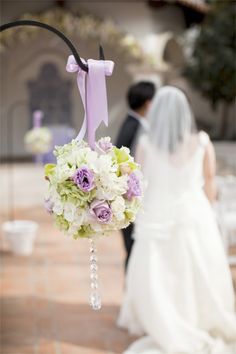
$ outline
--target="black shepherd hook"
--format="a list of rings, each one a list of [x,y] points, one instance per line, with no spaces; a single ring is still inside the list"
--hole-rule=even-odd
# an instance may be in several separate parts
[[[72,43],[62,32],[55,28],[47,24],[38,21],[30,20],[19,20],[13,22],[7,23],[0,26],[0,32],[4,31],[10,28],[21,26],[33,26],[43,28],[48,30],[54,33],[62,39],[67,45],[70,49],[73,54],[76,61],[80,68],[85,71],[88,72],[88,65],[82,62],[82,61],[75,47]],[[100,44],[99,49],[99,56],[100,60],[105,60],[105,58],[102,46]]]
[[[0,33],[8,29],[20,26],[33,26],[43,28],[48,30],[54,33],[64,41],[70,49],[76,61],[80,68],[86,72],[88,72],[88,65],[82,61],[75,47],[72,43],[62,32],[55,28],[47,24],[32,20],[20,20],[8,23],[7,23],[0,26]],[[8,153],[12,153],[13,148],[12,129],[13,131],[12,124],[12,114],[14,108],[19,105],[19,101],[18,103],[12,107],[10,114],[10,119],[7,120],[8,124],[7,128],[8,144]],[[9,184],[9,216],[10,220],[15,220],[14,213],[14,184]],[[102,46],[100,44],[99,49],[99,56],[100,60],[105,60],[105,58]],[[13,180],[13,166],[11,163],[9,166],[9,174]]]

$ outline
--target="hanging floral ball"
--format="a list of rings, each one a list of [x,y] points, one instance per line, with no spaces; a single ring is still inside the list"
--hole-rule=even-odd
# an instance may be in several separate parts
[[[115,231],[126,227],[135,220],[136,215],[141,205],[143,194],[143,181],[140,167],[131,156],[129,149],[125,147],[119,148],[113,146],[109,137],[98,140],[94,152],[86,142],[74,140],[63,146],[56,146],[54,153],[57,159],[57,164],[45,164],[45,175],[48,182],[48,189],[45,201],[45,207],[49,213],[55,217],[56,225],[67,234],[74,237],[76,239],[80,237],[91,237],[95,235],[108,235]]]
[[[33,154],[41,154],[49,152],[51,148],[52,140],[52,135],[49,129],[45,127],[35,127],[27,132],[25,135],[24,140],[25,146],[27,151]]]

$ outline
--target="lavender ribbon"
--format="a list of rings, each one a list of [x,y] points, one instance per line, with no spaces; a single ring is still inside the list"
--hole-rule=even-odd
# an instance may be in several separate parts
[[[41,123],[43,116],[43,112],[40,110],[35,110],[33,113],[33,126],[34,128],[38,128],[41,127]]]
[[[83,123],[80,131],[76,139],[78,140],[82,140],[87,132],[88,143],[93,150],[95,147],[95,134],[102,121],[108,126],[108,119],[107,98],[105,76],[111,76],[114,68],[114,62],[105,60],[106,61],[89,59],[87,62],[88,66],[88,73],[82,70],[78,65],[73,55],[70,55],[67,62],[66,71],[72,73],[77,72],[77,83],[81,96],[85,112]]]

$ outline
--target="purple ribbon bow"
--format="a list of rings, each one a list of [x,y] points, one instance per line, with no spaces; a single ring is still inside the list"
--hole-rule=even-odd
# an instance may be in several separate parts
[[[70,55],[67,62],[66,71],[72,73],[77,72],[77,83],[81,96],[85,112],[84,119],[81,129],[76,139],[78,140],[82,140],[87,132],[88,143],[93,150],[95,147],[95,133],[102,121],[108,126],[108,117],[107,100],[105,76],[111,76],[114,68],[114,62],[105,60],[106,61],[89,59],[87,62],[88,66],[88,73],[82,70],[78,65],[73,55]]]

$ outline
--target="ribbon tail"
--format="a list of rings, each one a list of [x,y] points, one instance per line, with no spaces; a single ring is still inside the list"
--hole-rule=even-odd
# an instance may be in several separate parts
[[[95,148],[95,141],[96,139],[95,134],[96,130],[90,128],[89,130],[88,128],[88,142],[90,147],[94,150]]]
[[[83,123],[81,128],[77,136],[76,136],[75,140],[80,141],[84,139],[86,133],[87,127],[87,122],[86,115],[85,113]]]
[[[90,59],[88,61],[89,70],[87,78],[87,121],[88,143],[93,150],[95,146],[96,135],[96,131],[100,125],[102,121],[107,125],[108,123],[107,97],[106,89],[105,72],[105,65],[103,61],[97,61]]]
[[[86,132],[87,128],[87,124],[86,107],[86,86],[85,88],[86,82],[86,73],[83,72],[79,72],[77,76],[77,84],[81,97],[85,113],[84,112],[84,117],[83,121],[82,126],[75,140],[80,141],[84,139]]]

